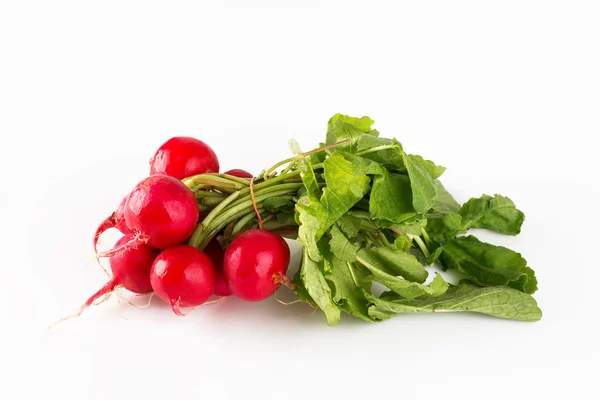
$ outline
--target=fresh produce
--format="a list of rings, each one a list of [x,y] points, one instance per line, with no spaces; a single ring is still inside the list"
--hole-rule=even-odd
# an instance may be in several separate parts
[[[150,174],[164,174],[180,179],[194,175],[205,173],[219,172],[219,162],[217,157],[212,148],[202,141],[191,137],[173,137],[160,146],[150,161]]]
[[[155,260],[150,271],[150,281],[155,294],[169,304],[177,315],[183,315],[180,307],[196,307],[206,302],[214,294],[215,284],[215,275],[213,263],[205,253],[193,247],[186,245],[176,245],[162,251]]]
[[[536,322],[543,315],[532,295],[537,289],[537,277],[522,255],[508,248],[480,241],[474,234],[475,229],[515,236],[520,232],[526,216],[509,198],[498,194],[483,194],[460,205],[441,182],[445,167],[406,151],[397,139],[381,137],[369,117],[358,118],[337,114],[328,121],[325,141],[309,152],[303,152],[293,139],[290,144],[293,155],[256,175],[237,169],[220,174],[216,156],[206,143],[190,138],[173,138],[162,145],[151,161],[151,176],[140,182],[126,198],[121,215],[117,212],[99,228],[93,244],[106,227],[116,226],[124,232],[131,230],[113,249],[99,255],[114,255],[122,251],[132,251],[143,245],[161,250],[148,274],[154,293],[171,305],[175,313],[182,315],[180,308],[204,304],[214,295],[250,301],[260,301],[272,296],[282,284],[295,292],[299,300],[320,309],[329,325],[337,325],[343,313],[371,322],[381,322],[399,314],[450,311],[476,312],[501,318]],[[302,246],[302,260],[294,277],[287,276],[290,253],[289,246],[283,238],[294,239]]]
[[[251,301],[261,301],[271,296],[278,288],[287,270],[290,259],[290,253],[289,246],[281,236],[266,230],[258,229],[251,229],[241,234],[232,241],[225,253],[223,267],[226,281],[233,294],[244,300]]]
[[[225,279],[223,268],[223,260],[225,252],[220,245],[217,240],[212,240],[204,249],[205,254],[209,256],[213,263],[215,271],[215,290],[214,294],[217,296],[226,297],[232,295],[231,290]]]
[[[97,229],[95,233],[93,243],[94,251],[97,255],[97,244],[100,237],[106,230],[113,228],[117,228],[121,233],[126,234],[131,233],[131,229],[127,226],[124,215],[125,205],[129,195],[126,195],[121,201],[116,211],[114,212],[101,223]]]
[[[117,241],[114,247],[122,249],[112,254],[109,258],[110,268],[112,272],[113,276],[104,286],[88,299],[80,309],[80,313],[88,307],[99,298],[109,294],[115,290],[118,286],[122,286],[129,291],[140,294],[149,293],[153,291],[150,281],[150,271],[153,263],[159,253],[159,251],[142,243],[137,243],[127,246],[123,245],[132,242],[133,234],[127,234]]]
[[[223,173],[223,174],[243,178],[252,178],[253,176],[252,174],[244,170],[240,169],[233,169]]]
[[[199,216],[199,209],[193,194],[181,181],[166,175],[152,175],[142,181],[133,189],[125,205],[125,219],[128,226],[135,232],[139,233],[137,240],[145,242],[150,246],[159,249],[164,249],[170,246],[184,242],[194,230]]]

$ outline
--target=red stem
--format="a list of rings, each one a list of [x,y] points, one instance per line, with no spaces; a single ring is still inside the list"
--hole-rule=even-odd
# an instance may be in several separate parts
[[[170,304],[174,313],[179,316],[185,316],[183,315],[185,314],[181,313],[180,306],[180,299],[176,300],[171,299]]]
[[[108,282],[99,290],[86,301],[80,309],[79,314],[80,314],[93,303],[96,299],[113,291],[118,284],[119,284],[117,280],[113,278]]]
[[[137,233],[133,238],[119,246],[115,247],[112,249],[101,253],[97,253],[96,256],[97,258],[104,257],[110,257],[125,251],[131,248],[136,248],[139,244],[143,244],[147,242],[148,238],[141,237],[141,233]]]
[[[115,214],[114,212],[102,222],[97,229],[94,236],[93,245],[94,250],[95,254],[98,254],[97,248],[97,244],[100,236],[101,236],[103,232],[114,227],[116,227],[116,221]]]

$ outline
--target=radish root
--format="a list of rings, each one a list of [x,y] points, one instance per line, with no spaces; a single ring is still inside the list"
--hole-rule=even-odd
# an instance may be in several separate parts
[[[85,309],[92,305],[96,305],[100,304],[104,302],[109,298],[111,294],[116,288],[120,286],[115,280],[110,280],[99,290],[86,301],[81,307],[77,313],[63,317],[49,326],[48,325],[48,329],[52,328],[59,323],[69,319],[77,318],[82,314]],[[99,297],[104,297],[100,302],[96,303],[95,302]]]
[[[277,297],[277,293],[275,293],[275,297],[274,295],[276,301],[285,306],[293,305],[294,304],[303,302],[302,300],[298,299],[293,301],[287,302],[286,302],[282,300]]]
[[[119,290],[115,292],[119,297],[130,305],[137,309],[144,309],[149,307],[151,303],[152,299],[154,295],[154,292],[151,292],[149,297],[148,300],[147,304],[143,305],[144,306],[139,306],[133,303],[128,299],[124,296],[121,290]],[[140,294],[137,294],[136,295],[136,296],[140,296]],[[148,294],[141,294],[141,295],[146,295]]]
[[[284,274],[278,274],[273,277],[275,283],[279,283],[284,286],[291,290],[293,290],[297,289],[297,286],[293,284],[289,278]]]
[[[222,301],[225,297],[218,297],[220,298],[207,302],[206,302],[201,305],[204,306],[216,304]]]
[[[110,257],[115,255],[120,254],[132,248],[136,249],[138,245],[147,243],[149,239],[148,237],[142,237],[141,233],[139,232],[132,237],[132,239],[110,250],[96,254],[96,258],[106,257]]]
[[[180,316],[185,317],[192,313],[195,309],[199,307],[199,306],[192,307],[187,313],[182,313],[180,307],[181,296],[175,301],[171,301],[172,310],[174,311],[176,315]]]

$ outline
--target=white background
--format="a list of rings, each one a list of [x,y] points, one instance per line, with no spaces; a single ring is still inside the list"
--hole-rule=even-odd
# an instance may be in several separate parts
[[[598,288],[599,193],[596,139],[600,129],[600,12],[597,1],[459,1],[422,2],[228,1],[214,10],[194,2],[62,1],[5,1],[0,3],[0,188],[2,260],[0,270],[1,317],[0,398],[123,399],[283,399],[406,398],[517,399],[567,395],[574,398],[596,390],[599,355]],[[47,324],[73,311],[107,279],[92,258],[91,240],[96,225],[116,207],[121,197],[148,173],[148,161],[157,147],[171,136],[192,134],[214,146],[223,169],[242,168],[257,172],[290,155],[286,142],[294,136],[307,151],[324,138],[327,119],[337,112],[371,116],[384,137],[397,137],[409,152],[420,154],[449,168],[442,180],[460,202],[483,193],[509,195],[527,215],[521,236],[479,236],[522,252],[538,275],[540,289],[535,295],[545,315],[539,323],[522,323],[469,314],[405,315],[375,326],[346,317],[336,328],[327,327],[323,316],[304,305],[281,306],[273,298],[258,305],[231,300],[199,309],[185,319],[176,316],[156,298],[146,310],[118,304],[116,298],[48,331]],[[116,238],[114,234],[103,237],[102,246],[109,247]]]

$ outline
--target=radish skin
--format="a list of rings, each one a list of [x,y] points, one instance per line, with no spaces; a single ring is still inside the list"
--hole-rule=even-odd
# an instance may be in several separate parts
[[[203,252],[197,248],[186,245],[176,245],[163,250],[154,261],[150,274],[150,281],[155,294],[172,307],[174,313],[181,316],[185,315],[181,311],[181,307],[196,307],[202,305],[213,295],[215,288],[215,272],[212,260]]]
[[[226,282],[223,270],[223,259],[225,253],[218,241],[213,239],[207,245],[204,249],[204,252],[212,259],[215,270],[215,290],[214,295],[222,297],[227,297],[233,295],[229,287]]]
[[[180,136],[171,138],[160,146],[150,161],[150,174],[165,174],[181,180],[188,177],[205,173],[214,173],[219,172],[219,162],[217,156],[209,145],[202,141],[191,137]]]
[[[152,288],[150,280],[150,271],[153,263],[160,251],[140,243],[135,245],[123,247],[124,244],[131,242],[133,235],[129,234],[124,236],[115,244],[114,248],[120,248],[121,250],[114,253],[109,259],[110,266],[113,276],[111,280],[95,293],[80,308],[79,315],[97,299],[114,291],[116,287],[120,285],[132,292],[141,294],[151,292]]]
[[[241,178],[252,178],[253,176],[252,174],[242,169],[234,169],[224,172],[224,174],[233,176]]]
[[[126,203],[124,215],[128,226],[135,232],[138,237],[134,242],[146,243],[150,246],[159,249],[163,249],[176,244],[186,242],[196,227],[199,216],[199,209],[194,194],[178,179],[165,175],[153,175],[140,182],[131,193]]]
[[[97,229],[94,235],[93,246],[95,254],[98,254],[97,247],[98,241],[101,235],[107,230],[113,228],[117,228],[121,233],[126,234],[131,233],[131,229],[127,226],[125,219],[124,213],[125,205],[129,195],[126,195],[121,201],[116,211],[114,212],[101,223]]]
[[[244,300],[251,301],[260,301],[272,296],[285,278],[290,258],[290,252],[288,244],[281,236],[269,231],[258,229],[253,229],[244,232],[235,238],[226,250],[224,260],[224,273],[228,285],[234,295]]]

